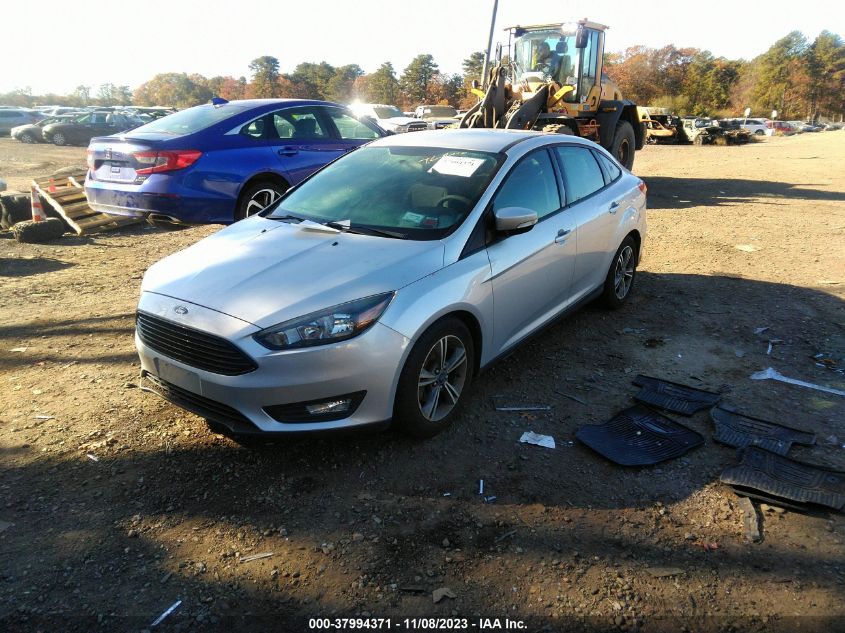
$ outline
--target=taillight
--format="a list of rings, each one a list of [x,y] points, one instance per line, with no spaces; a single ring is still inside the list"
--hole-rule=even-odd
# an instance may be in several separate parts
[[[132,153],[132,157],[142,166],[136,169],[136,174],[147,174],[158,173],[182,169],[188,167],[197,161],[202,155],[202,151],[192,150],[170,150],[166,151],[145,151]]]
[[[644,181],[640,180],[638,186],[639,190],[644,194],[647,194],[647,186]]]
[[[94,170],[95,168],[95,164],[94,151],[90,148],[86,150],[86,161],[89,169]]]

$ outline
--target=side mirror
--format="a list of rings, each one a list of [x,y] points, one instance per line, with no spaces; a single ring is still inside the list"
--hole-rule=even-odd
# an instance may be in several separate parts
[[[576,35],[575,45],[577,49],[582,49],[587,47],[588,41],[588,32],[582,24],[578,24]]]
[[[522,207],[506,207],[496,210],[494,214],[496,230],[500,232],[509,232],[529,230],[538,222],[538,216],[536,212],[530,209]]]

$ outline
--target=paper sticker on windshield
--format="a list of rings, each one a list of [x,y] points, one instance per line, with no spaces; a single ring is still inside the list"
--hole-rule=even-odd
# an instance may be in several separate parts
[[[475,158],[446,155],[441,158],[432,166],[430,171],[434,171],[446,175],[451,175],[465,177],[471,177],[486,159],[480,158]]]
[[[401,221],[410,223],[416,225],[420,225],[425,218],[424,215],[411,212],[407,212],[402,216]]]

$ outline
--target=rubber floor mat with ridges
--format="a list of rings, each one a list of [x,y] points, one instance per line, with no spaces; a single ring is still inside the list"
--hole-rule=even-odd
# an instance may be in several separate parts
[[[689,450],[703,443],[704,439],[700,434],[649,408],[642,405],[636,405],[617,414],[605,424],[582,426],[575,435],[579,440],[609,460],[625,466],[639,466],[650,465],[681,456]]]
[[[845,505],[845,472],[832,470],[814,465],[800,462],[753,446],[744,449],[741,464],[724,469],[721,475],[721,481],[735,488],[757,491],[766,495],[804,504],[814,504],[842,510]]]
[[[642,375],[637,375],[632,384],[642,387],[640,391],[635,397],[636,400],[652,406],[687,416],[691,416],[699,410],[712,407],[718,403],[721,398],[721,394],[695,388],[664,380]]]
[[[750,445],[759,447],[780,455],[786,455],[793,444],[811,446],[815,444],[816,438],[815,434],[784,426],[779,424],[721,408],[717,406],[710,411],[715,428],[714,439],[718,442],[738,448],[744,448]]]

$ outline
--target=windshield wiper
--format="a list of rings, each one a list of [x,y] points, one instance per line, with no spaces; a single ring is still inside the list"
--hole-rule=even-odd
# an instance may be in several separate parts
[[[347,232],[355,234],[376,235],[398,239],[405,239],[407,234],[398,232],[375,228],[374,227],[359,225],[354,226],[344,223],[331,221],[324,223],[328,226]]]
[[[283,215],[275,216],[271,214],[267,216],[266,215],[266,219],[277,220],[296,220],[301,222],[305,219],[296,215],[288,214]]]

